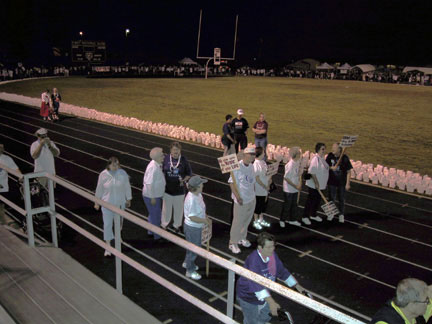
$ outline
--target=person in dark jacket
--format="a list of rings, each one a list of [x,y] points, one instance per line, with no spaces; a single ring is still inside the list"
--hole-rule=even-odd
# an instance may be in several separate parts
[[[237,300],[242,309],[244,319],[243,323],[248,324],[266,324],[271,318],[270,313],[275,317],[280,306],[272,297],[268,289],[244,277],[240,277],[237,282],[236,291]],[[294,288],[300,293],[304,293],[304,288],[300,286],[294,277],[285,267],[275,252],[275,241],[274,236],[266,232],[262,232],[258,236],[257,240],[258,244],[258,248],[249,255],[245,262],[244,267],[275,282],[277,278],[283,280],[289,287]]]
[[[395,299],[389,301],[375,314],[369,324],[432,324],[432,306],[431,302],[432,296],[432,285],[428,287],[425,282],[414,278],[407,278],[400,281],[397,286]]]
[[[344,153],[341,159],[342,147],[340,147],[339,143],[334,143],[332,147],[332,152],[329,153],[326,158],[326,161],[329,166],[329,177],[328,184],[329,200],[335,202],[336,196],[337,195],[339,201],[338,206],[340,213],[339,218],[339,222],[344,223],[344,214],[345,192],[350,190],[350,182],[352,165],[348,156]],[[341,160],[338,164],[339,158]]]
[[[243,117],[244,113],[243,109],[238,109],[237,112],[237,117],[232,120],[232,125],[231,123],[234,133],[235,147],[236,153],[237,153],[244,150],[247,146],[248,145],[246,132],[249,127],[248,121],[244,118]]]

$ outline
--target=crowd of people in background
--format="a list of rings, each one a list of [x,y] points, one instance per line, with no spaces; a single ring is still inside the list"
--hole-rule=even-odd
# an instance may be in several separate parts
[[[419,71],[414,70],[404,73],[402,68],[390,68],[382,66],[372,71],[363,72],[359,69],[342,70],[338,69],[320,70],[313,68],[298,67],[289,65],[282,67],[259,68],[247,66],[232,68],[228,65],[208,66],[208,75],[212,77],[248,76],[302,78],[334,80],[351,80],[386,83],[395,83],[417,85],[432,85],[432,75]],[[156,77],[204,77],[206,72],[204,67],[196,63],[192,65],[178,64],[148,65],[144,64],[136,65],[122,65],[122,66],[78,64],[67,66],[52,66],[26,67],[21,63],[7,67],[0,65],[0,81],[37,77],[58,76],[67,76],[82,75],[92,77],[141,77],[145,78]]]

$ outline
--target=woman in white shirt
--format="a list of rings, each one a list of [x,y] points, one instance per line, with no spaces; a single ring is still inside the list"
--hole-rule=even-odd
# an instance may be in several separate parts
[[[188,188],[189,192],[186,196],[184,204],[184,232],[187,241],[201,247],[201,239],[202,229],[206,223],[211,227],[211,222],[206,213],[206,207],[202,196],[203,184],[208,181],[197,176],[192,176],[188,182]],[[197,255],[187,249],[185,259],[182,265],[186,270],[186,277],[196,280],[200,280],[201,276],[197,271],[198,267],[195,263]]]
[[[310,179],[306,180],[306,185],[308,188],[309,194],[305,206],[303,218],[302,220],[309,218],[318,222],[322,222],[322,218],[316,215],[318,209],[320,205],[321,200],[321,196],[318,190],[325,190],[327,186],[327,182],[329,177],[329,166],[325,160],[325,153],[326,147],[324,143],[317,143],[315,147],[315,152],[317,153],[312,159],[308,171],[310,175]]]
[[[162,198],[164,194],[166,182],[164,174],[162,170],[162,163],[164,159],[163,149],[159,147],[155,147],[150,152],[150,157],[152,160],[148,165],[144,174],[142,195],[149,215],[148,220],[153,225],[160,227],[161,222],[162,204]],[[147,233],[151,236],[153,235],[155,240],[160,239],[160,236],[149,231]]]
[[[127,173],[121,168],[118,160],[115,156],[108,159],[106,169],[101,172],[99,176],[95,196],[100,199],[117,207],[124,210],[127,206],[129,209],[132,198],[131,187]],[[104,225],[104,239],[109,246],[110,242],[114,238],[113,229],[113,222],[115,214],[114,212],[102,206],[103,221]],[[99,210],[100,205],[95,202],[94,209]],[[110,252],[106,250],[103,256],[111,256]]]
[[[284,201],[282,207],[280,218],[280,227],[285,228],[285,221],[288,220],[289,225],[301,226],[300,220],[300,216],[298,212],[298,208],[297,201],[298,193],[301,189],[302,185],[300,177],[302,173],[300,162],[301,158],[301,151],[299,147],[292,147],[289,152],[291,158],[289,162],[285,165],[285,172],[283,182],[283,189]],[[306,225],[311,223],[307,217],[304,222]]]
[[[268,192],[272,179],[266,175],[267,171],[267,165],[265,161],[265,153],[263,147],[256,147],[255,152],[256,157],[253,165],[256,178],[255,187],[256,203],[254,213],[254,220],[253,225],[256,229],[260,230],[264,227],[270,227],[270,223],[265,221],[263,218],[263,214],[266,210],[268,199]]]

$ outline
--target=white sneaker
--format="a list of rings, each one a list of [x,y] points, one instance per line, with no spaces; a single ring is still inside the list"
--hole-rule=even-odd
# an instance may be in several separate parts
[[[105,250],[104,255],[104,257],[108,257],[112,255],[111,254],[108,250]]]
[[[318,216],[314,216],[316,217],[311,217],[309,218],[318,222],[322,222],[322,218]]]
[[[183,262],[182,267],[186,269],[187,267],[186,262]],[[194,271],[195,269],[195,271],[199,270],[199,268],[196,264],[195,267]]]
[[[285,228],[285,222],[284,221],[280,221],[279,223],[281,228]]]
[[[249,242],[246,238],[245,240],[238,241],[240,242],[237,244],[240,244],[245,247],[247,248],[251,246],[250,240]]]
[[[262,227],[259,221],[254,221],[253,223],[253,227],[257,229],[257,230],[261,230],[262,228]]]
[[[342,214],[343,215],[339,215],[339,221],[340,223],[344,223],[344,215]]]
[[[259,220],[260,225],[266,227],[270,227],[271,225],[268,221],[267,223],[264,219],[260,219],[262,220]]]
[[[301,226],[301,223],[297,221],[289,221],[288,223],[291,225],[297,226]]]
[[[191,273],[187,272],[186,273],[186,277],[190,278],[194,280],[199,280],[201,279],[201,275],[195,271]]]
[[[302,222],[306,225],[311,225],[311,223],[309,219],[310,218],[302,218]]]
[[[327,221],[332,221],[334,217],[335,216],[328,216],[327,219]]]
[[[229,244],[229,249],[230,249],[232,253],[237,254],[241,252],[241,251],[238,246],[237,244]]]

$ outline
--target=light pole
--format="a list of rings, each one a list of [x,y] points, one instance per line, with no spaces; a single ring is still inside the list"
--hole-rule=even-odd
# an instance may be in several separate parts
[[[126,28],[125,31],[125,64],[129,63],[127,62],[129,57],[129,50],[128,37],[130,33],[130,29],[128,28]]]

